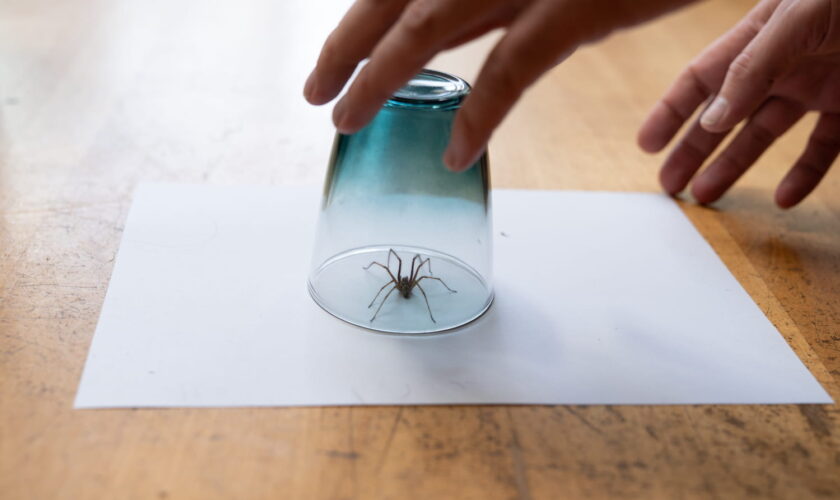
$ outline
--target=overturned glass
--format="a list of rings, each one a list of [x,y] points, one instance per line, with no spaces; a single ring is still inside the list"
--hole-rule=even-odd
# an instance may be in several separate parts
[[[308,285],[313,298],[324,310],[349,323],[383,332],[409,334],[435,333],[459,327],[481,316],[492,304],[492,228],[489,173],[486,153],[465,172],[450,172],[442,162],[455,112],[471,88],[463,79],[436,71],[424,70],[390,98],[370,124],[354,135],[336,135],[325,184]]]

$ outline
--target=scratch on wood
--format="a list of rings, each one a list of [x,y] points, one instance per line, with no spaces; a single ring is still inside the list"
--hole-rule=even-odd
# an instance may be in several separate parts
[[[512,436],[511,443],[511,453],[514,464],[515,478],[516,484],[520,499],[529,500],[532,498],[528,482],[526,468],[524,463],[523,454],[516,429],[516,425],[510,409],[507,409],[508,418],[510,422]]]
[[[823,406],[819,405],[799,405],[798,408],[800,412],[805,418],[809,426],[816,435],[820,437],[827,437],[831,435],[830,424],[830,417]]]
[[[614,407],[610,405],[606,405],[608,406],[605,406],[605,410],[616,417],[618,421],[622,423],[626,422],[626,420],[622,413],[614,408]]]
[[[571,407],[567,406],[562,407],[574,416],[579,420],[586,426],[595,432],[599,434],[603,434],[601,430],[592,424],[584,417],[577,412]]]
[[[395,418],[390,430],[389,434],[384,447],[377,464],[377,470],[381,470],[387,457],[389,451],[397,428],[401,419],[403,407],[399,407],[398,411]]]

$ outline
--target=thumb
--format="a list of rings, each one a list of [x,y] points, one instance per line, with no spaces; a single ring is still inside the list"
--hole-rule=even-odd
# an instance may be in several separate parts
[[[700,125],[710,133],[726,132],[751,115],[768,97],[774,84],[786,73],[800,57],[814,50],[820,39],[814,32],[822,23],[814,23],[814,5],[822,2],[798,1],[782,1],[768,21],[753,39],[735,58],[730,65],[721,88],[717,95],[701,116]]]

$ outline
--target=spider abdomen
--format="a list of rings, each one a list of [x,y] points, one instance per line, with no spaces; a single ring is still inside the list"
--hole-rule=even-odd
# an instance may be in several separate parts
[[[401,277],[399,283],[397,287],[400,293],[403,297],[407,299],[410,297],[413,286],[411,281],[409,278]]]

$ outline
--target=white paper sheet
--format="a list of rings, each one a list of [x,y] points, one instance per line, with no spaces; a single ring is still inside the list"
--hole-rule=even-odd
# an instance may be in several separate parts
[[[829,403],[833,402],[675,204],[663,195],[624,193],[500,191],[494,193],[497,300],[487,315],[459,332],[426,338],[385,336],[346,325],[318,308],[308,296],[305,284],[319,199],[317,189],[298,188],[143,185],[137,191],[77,396],[76,407],[353,405],[364,404],[671,404],[694,403]]]

